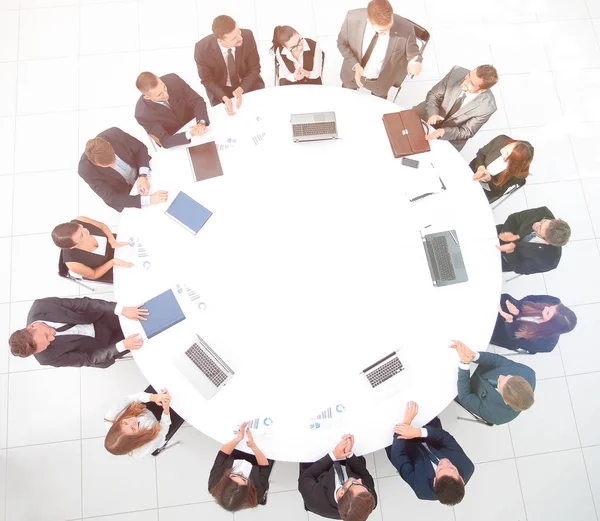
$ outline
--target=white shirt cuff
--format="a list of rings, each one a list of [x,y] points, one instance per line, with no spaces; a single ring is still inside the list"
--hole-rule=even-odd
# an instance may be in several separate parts
[[[459,362],[459,368],[465,370],[469,371],[470,369],[470,364],[466,364],[461,362]]]
[[[150,176],[151,170],[147,167],[144,166],[139,168],[139,174],[142,175],[146,175],[149,180]]]
[[[143,195],[145,196],[140,196],[141,207],[142,206],[146,206],[150,205],[150,196],[148,195]]]
[[[186,130],[185,133],[186,138],[191,141],[192,140],[192,136],[189,130]]]
[[[125,306],[117,302],[115,307],[114,314],[117,315],[121,315]]]
[[[478,352],[477,351],[473,360],[474,362],[478,361],[478,360],[480,357],[480,353]]]
[[[421,430],[421,438],[427,438],[428,434],[428,432],[426,428],[423,427],[419,430]]]
[[[123,352],[127,350],[124,345],[123,341],[119,341],[116,345],[116,348],[118,352]]]
[[[334,456],[333,452],[330,452],[328,453],[330,457],[333,461],[338,461],[336,457]]]

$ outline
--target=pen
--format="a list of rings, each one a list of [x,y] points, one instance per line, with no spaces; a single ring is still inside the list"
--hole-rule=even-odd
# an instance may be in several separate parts
[[[426,193],[411,199],[409,199],[409,202],[413,202],[424,198],[426,197],[435,194],[432,192],[428,192],[430,193]]]

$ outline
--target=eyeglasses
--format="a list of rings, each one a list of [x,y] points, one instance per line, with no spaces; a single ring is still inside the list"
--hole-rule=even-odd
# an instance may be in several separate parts
[[[231,478],[240,478],[245,482],[247,483],[248,482],[248,478],[240,474],[232,473],[228,476]]]
[[[344,493],[345,493],[349,491],[352,487],[352,486],[356,485],[364,488],[368,491],[370,492],[367,486],[357,481],[352,481],[348,487],[344,489],[343,487]]]
[[[301,37],[296,45],[293,46],[288,48],[288,50],[292,51],[292,52],[302,47],[304,42],[304,39]]]

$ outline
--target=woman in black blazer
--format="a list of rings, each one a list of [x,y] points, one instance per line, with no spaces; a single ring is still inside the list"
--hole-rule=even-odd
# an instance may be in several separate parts
[[[232,512],[247,508],[252,508],[266,503],[266,494],[269,487],[269,478],[274,462],[273,460],[268,460],[256,445],[246,422],[241,424],[238,433],[233,440],[221,447],[210,472],[208,486],[209,491],[219,505],[225,509]],[[254,455],[250,455],[234,448],[244,439],[245,435],[247,439],[247,446],[253,451]]]
[[[562,304],[558,298],[546,295],[530,295],[518,300],[507,294],[502,294],[499,306],[499,311],[491,343],[512,350],[522,349],[532,354],[540,352],[550,352],[557,345],[560,335],[571,331],[577,325],[577,318],[574,312]]]
[[[505,135],[499,135],[478,151],[476,156],[469,165],[474,173],[473,180],[481,183],[487,198],[490,203],[496,200],[504,194],[507,189],[517,184],[524,184],[524,180],[529,174],[529,167],[534,156],[534,148],[529,142],[514,140]]]

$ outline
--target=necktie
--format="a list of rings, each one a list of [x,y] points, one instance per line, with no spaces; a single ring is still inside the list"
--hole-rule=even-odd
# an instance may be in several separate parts
[[[333,464],[336,473],[341,484],[342,482],[342,485],[345,481],[344,475],[342,470],[341,465],[337,460]]]
[[[239,78],[237,72],[235,61],[233,54],[232,49],[228,49],[227,54],[227,66],[229,73],[230,81],[232,89],[236,89],[239,85]]]
[[[370,58],[378,39],[379,33],[376,32],[371,41],[367,49],[360,62],[360,67],[364,68]]]
[[[74,324],[66,324],[60,327],[55,330],[57,332],[64,332],[74,327],[76,325]]]
[[[537,233],[533,232],[520,239],[524,242],[529,242],[533,240],[536,236],[536,234]]]
[[[465,93],[463,92],[457,99],[454,104],[450,110],[446,115],[446,119],[447,119],[459,111],[463,104],[466,97]]]
[[[426,454],[430,461],[436,465],[439,463],[440,458],[433,453],[428,447],[428,446],[424,444],[420,445],[422,446]]]
[[[497,379],[487,378],[488,382],[495,388],[497,388]]]

